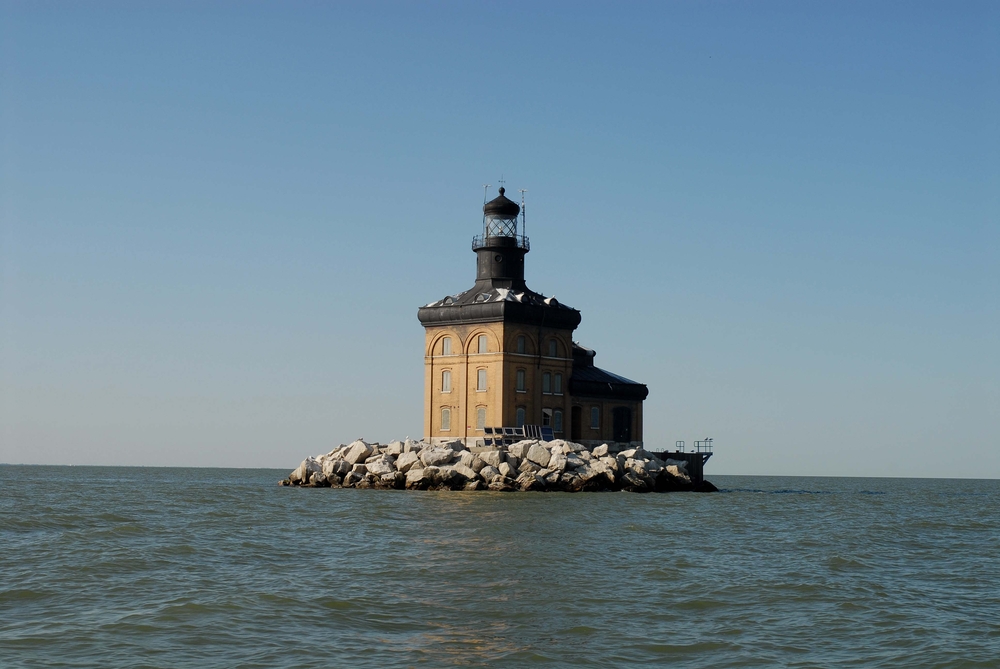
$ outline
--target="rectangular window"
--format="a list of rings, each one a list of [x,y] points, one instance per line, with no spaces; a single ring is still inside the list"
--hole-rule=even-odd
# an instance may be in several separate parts
[[[551,426],[553,413],[552,409],[542,409],[542,426]]]
[[[551,373],[545,371],[542,378],[542,390],[543,394],[551,394]]]
[[[477,415],[476,430],[484,430],[486,419],[486,407],[478,407],[477,410]]]
[[[485,335],[480,335],[478,338],[478,353],[487,353],[488,349],[487,336]]]
[[[563,428],[563,412],[560,410],[555,410],[553,414],[552,424],[553,432],[562,432]]]
[[[444,370],[442,373],[442,379],[441,390],[446,393],[451,391],[451,372],[448,370]]]
[[[553,389],[555,394],[560,395],[562,394],[562,375],[558,373],[554,375],[554,382]]]
[[[549,357],[557,357],[557,343],[554,339],[549,341]]]
[[[483,391],[487,390],[487,369],[478,369],[478,380],[477,391]]]
[[[450,413],[451,413],[449,408],[443,408],[441,411],[441,430],[444,431],[450,430]]]
[[[599,429],[600,425],[600,408],[596,406],[591,407],[590,418],[590,427],[593,429]]]
[[[526,372],[522,369],[518,369],[516,372],[516,391],[522,392],[526,392]]]
[[[442,351],[443,355],[451,355],[451,337],[445,337],[442,341]]]
[[[523,355],[526,351],[526,341],[525,336],[522,335],[517,337],[516,344],[516,352]]]
[[[518,407],[516,410],[516,427],[524,427],[526,420],[526,411],[524,407]]]

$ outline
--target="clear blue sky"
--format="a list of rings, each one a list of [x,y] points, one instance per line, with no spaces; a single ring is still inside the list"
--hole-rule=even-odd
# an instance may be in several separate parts
[[[295,466],[303,457],[361,436],[381,440],[422,434],[423,338],[416,307],[472,286],[483,182],[528,189],[528,284],[583,311],[577,340],[599,351],[596,364],[649,385],[644,436],[651,447],[714,436],[716,473],[1000,477],[1000,2],[347,3],[0,2],[0,463]]]

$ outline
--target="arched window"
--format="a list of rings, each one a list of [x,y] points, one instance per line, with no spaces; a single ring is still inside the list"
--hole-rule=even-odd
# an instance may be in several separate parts
[[[550,372],[544,372],[542,378],[542,394],[551,394],[551,380],[552,376]]]
[[[526,392],[526,370],[522,369],[516,369],[516,384],[515,388],[517,392]]]
[[[450,430],[451,415],[450,408],[441,408],[441,430],[444,431]]]
[[[562,374],[558,373],[554,375],[553,392],[558,395],[562,395]]]
[[[563,414],[562,410],[556,409],[553,413],[553,417],[552,422],[553,432],[562,432],[563,428]]]
[[[441,391],[446,393],[451,391],[451,370],[444,370],[442,373]]]
[[[486,419],[486,407],[477,407],[477,415],[476,430],[484,430]]]
[[[452,355],[451,344],[451,337],[444,337],[442,340],[442,355]]]
[[[516,418],[515,422],[517,427],[524,427],[526,420],[526,411],[525,407],[517,407],[516,412]]]
[[[486,335],[478,335],[478,353],[488,353],[488,339]]]
[[[477,387],[477,391],[487,391],[487,369],[478,369],[477,380],[478,382]]]
[[[590,413],[590,427],[593,429],[599,429],[600,425],[600,408],[596,406],[592,406]]]
[[[518,354],[522,354],[526,353],[526,337],[523,335],[519,335],[516,340],[516,351]]]
[[[551,339],[549,342],[549,357],[556,357],[558,352],[558,345],[556,339]]]

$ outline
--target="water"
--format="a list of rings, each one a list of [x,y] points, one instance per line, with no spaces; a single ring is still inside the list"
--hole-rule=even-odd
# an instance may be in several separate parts
[[[1000,651],[1000,481],[709,476],[724,490],[718,494],[515,494],[278,488],[276,481],[288,471],[258,470],[0,466],[0,667],[379,667],[443,666],[912,667],[999,667]]]

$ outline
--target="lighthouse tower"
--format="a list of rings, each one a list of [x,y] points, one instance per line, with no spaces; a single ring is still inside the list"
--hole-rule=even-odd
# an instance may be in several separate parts
[[[418,318],[425,329],[425,387],[424,436],[434,441],[461,440],[471,447],[484,437],[486,427],[521,427],[528,425],[550,428],[554,437],[583,442],[612,441],[641,444],[641,404],[648,392],[645,386],[593,367],[594,352],[574,344],[571,336],[581,320],[579,311],[529,289],[525,282],[525,256],[531,247],[524,233],[524,209],[506,197],[502,186],[497,197],[483,205],[482,234],[473,237],[472,248],[477,256],[476,282],[469,290],[434,301],[418,310]]]

